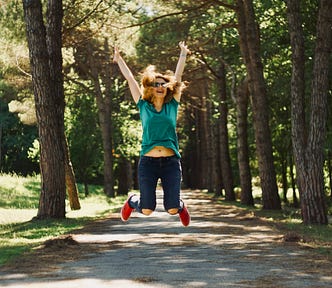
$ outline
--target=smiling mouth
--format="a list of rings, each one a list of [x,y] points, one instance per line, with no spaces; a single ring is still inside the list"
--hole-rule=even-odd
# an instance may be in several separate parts
[[[164,94],[164,90],[162,89],[154,91],[158,94]]]

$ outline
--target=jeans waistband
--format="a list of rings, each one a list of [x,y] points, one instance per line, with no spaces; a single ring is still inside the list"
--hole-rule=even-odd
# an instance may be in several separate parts
[[[140,155],[141,159],[145,159],[153,161],[164,160],[166,161],[174,158],[179,158],[175,155],[169,156],[160,157],[156,157],[146,156],[142,155],[141,157]]]

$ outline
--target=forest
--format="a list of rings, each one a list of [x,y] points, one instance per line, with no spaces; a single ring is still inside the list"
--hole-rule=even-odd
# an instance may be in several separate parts
[[[332,2],[328,0],[178,0],[163,1],[155,0],[77,0],[73,1],[3,0],[0,5],[0,144],[0,172],[24,175],[41,174],[42,180],[39,217],[65,217],[64,200],[71,184],[75,191],[75,182],[84,184],[84,194],[89,195],[89,184],[101,184],[109,197],[126,194],[132,189],[137,189],[136,169],[141,147],[141,126],[137,108],[131,98],[128,86],[113,60],[113,50],[116,45],[138,79],[146,66],[153,64],[161,71],[174,71],[179,53],[178,42],[185,41],[190,50],[183,77],[188,84],[181,101],[177,132],[180,146],[184,189],[204,189],[229,201],[239,200],[241,204],[252,206],[259,201],[263,209],[281,210],[284,205],[299,206],[304,224],[327,224],[332,208],[332,111],[331,90]],[[261,187],[261,195],[255,198],[253,194],[253,186]]]

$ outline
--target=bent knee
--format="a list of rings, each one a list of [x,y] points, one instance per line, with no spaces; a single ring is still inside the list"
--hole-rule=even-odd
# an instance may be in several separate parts
[[[172,209],[168,209],[167,212],[172,215],[173,215],[177,214],[179,209],[177,208],[170,208]]]
[[[153,211],[154,210],[148,209],[142,209],[142,214],[147,215],[145,216],[149,216]]]

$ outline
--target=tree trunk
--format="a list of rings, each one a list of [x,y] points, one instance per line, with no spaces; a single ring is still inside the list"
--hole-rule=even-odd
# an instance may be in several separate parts
[[[118,171],[118,188],[117,195],[127,195],[129,191],[132,186],[132,173],[131,164],[129,160],[122,156],[119,160]]]
[[[202,134],[202,130],[204,130],[203,123],[203,116],[204,112],[200,111],[202,110],[202,103],[199,103],[199,105],[198,109],[195,109],[195,145],[195,155],[196,161],[191,161],[193,165],[192,168],[193,174],[195,175],[193,179],[194,187],[195,188],[202,189],[206,189],[205,180],[205,172],[203,169],[206,169],[206,167],[203,168],[204,162],[203,154],[207,152],[204,148],[205,146],[203,142],[202,144],[203,139]],[[203,172],[199,173],[199,167],[202,167]],[[204,102],[203,99],[198,99],[202,102]],[[200,97],[204,97],[201,94]]]
[[[329,180],[330,196],[331,200],[332,198],[332,162],[331,164],[332,155],[331,150],[328,150],[327,161],[328,176]]]
[[[289,164],[290,173],[291,181],[292,190],[293,200],[293,207],[298,208],[299,208],[299,203],[296,192],[296,183],[294,173],[294,165],[292,155],[290,155]]]
[[[71,210],[78,210],[81,208],[79,200],[78,191],[74,172],[71,161],[70,160],[70,154],[67,139],[65,139],[65,179],[68,197]]]
[[[88,58],[88,64],[90,69],[91,77],[93,81],[94,89],[98,111],[99,123],[101,128],[102,140],[103,144],[104,168],[104,193],[110,197],[115,197],[114,187],[113,166],[112,139],[111,116],[110,99],[110,93],[105,93],[109,91],[107,91],[103,94],[100,82],[99,76],[99,72],[95,63],[97,56],[93,52],[91,45],[88,46],[89,51],[87,56]]]
[[[64,145],[64,99],[62,65],[62,56],[61,52],[62,44],[62,20],[63,14],[62,5],[62,1],[55,1],[49,0],[47,8],[47,30],[44,26],[41,1],[37,0],[23,0],[23,4],[30,58],[30,62],[35,100],[37,120],[39,130],[40,152],[41,188],[41,193],[37,218],[65,218],[65,173],[64,164],[65,160]]]
[[[332,26],[332,2],[329,0],[321,0],[318,15],[316,37],[316,43],[312,79],[310,118],[306,127],[305,114],[305,78],[304,74],[305,60],[305,56],[303,34],[299,0],[288,0],[287,12],[289,25],[292,53],[292,60],[293,64],[291,88],[292,106],[292,137],[298,185],[301,197],[301,209],[303,222],[306,224],[327,224],[327,211],[324,196],[324,177],[323,173],[324,155],[323,151],[326,134],[326,123],[327,107],[329,59],[331,53],[332,37],[331,24]]]
[[[250,94],[252,98],[253,118],[255,133],[257,155],[258,159],[259,173],[262,191],[263,209],[281,209],[280,199],[277,186],[275,169],[273,161],[272,144],[270,129],[269,124],[267,95],[263,73],[263,67],[259,53],[260,53],[259,45],[260,45],[258,26],[255,20],[255,17],[252,0],[237,0],[238,8],[237,13],[239,26],[240,46],[241,51],[246,67],[248,77]]]
[[[224,186],[225,192],[225,200],[230,201],[234,201],[235,199],[234,187],[232,169],[230,156],[229,151],[228,127],[227,129],[228,120],[227,93],[226,84],[226,76],[225,65],[221,62],[218,75],[219,79],[218,80],[220,101],[219,103],[220,121],[219,125],[220,129],[220,156],[221,172],[222,182]]]
[[[287,172],[287,167],[288,167],[287,163],[287,159],[281,159],[281,167],[282,181],[283,197],[283,201],[284,203],[288,203],[287,193],[288,189]]]
[[[191,139],[186,146],[182,156],[183,172],[183,182],[187,188],[192,188],[196,187],[196,182],[197,178],[195,174],[197,165],[197,152],[196,154],[197,148],[197,132],[196,134],[197,129],[194,129],[195,117],[196,113],[194,107],[183,101],[183,105],[186,112],[182,114],[183,118],[184,126],[190,127],[189,130],[189,138]]]
[[[216,152],[215,150],[216,155],[215,172],[216,176],[215,181],[215,196],[218,197],[223,195],[223,189],[222,174],[222,170],[221,166],[220,155],[221,151],[220,150],[221,146],[220,142],[220,129],[221,131],[220,125],[221,125],[219,120],[216,126],[215,124],[214,131],[215,136],[216,140],[216,148],[215,146]]]
[[[211,155],[209,139],[209,124],[207,114],[208,105],[207,104],[208,89],[206,81],[202,80],[192,84],[189,88],[190,92],[192,98],[197,100],[193,108],[191,106],[192,112],[191,114],[193,119],[193,139],[196,140],[191,141],[191,145],[185,155],[186,163],[189,171],[188,174],[192,188],[199,189],[208,189],[212,187],[209,182],[211,170]],[[207,71],[201,71],[201,76]]]
[[[107,126],[107,131],[106,140],[108,140],[107,146],[107,152],[108,162],[107,164],[109,168],[105,168],[107,172],[106,176],[105,183],[106,194],[111,197],[115,197],[114,184],[113,161],[114,163],[113,154],[113,136],[112,113],[112,73],[111,69],[116,65],[110,62],[111,56],[110,48],[109,47],[107,37],[104,40],[104,63],[105,65],[104,70],[104,74],[101,75],[105,89],[104,94],[105,120],[105,130]]]
[[[216,177],[217,179],[216,170],[216,161],[217,157],[216,152],[217,146],[216,144],[218,141],[214,132],[214,124],[212,120],[213,106],[211,99],[207,99],[206,104],[206,125],[207,131],[206,136],[208,140],[207,141],[207,145],[208,157],[207,155],[208,161],[208,172],[206,176],[207,176],[207,186],[208,192],[213,193],[217,192],[216,191]],[[209,96],[208,93],[207,96]]]
[[[237,121],[237,152],[239,169],[241,190],[241,204],[252,206],[254,205],[254,201],[252,193],[251,171],[249,161],[248,134],[248,111],[247,113],[249,98],[248,82],[245,79],[238,88],[238,91],[236,99]]]
[[[111,137],[110,122],[110,118],[109,109],[103,99],[98,77],[94,81],[98,110],[99,120],[101,128],[103,145],[104,157],[104,188],[105,194],[111,197],[115,196],[114,192],[113,169],[113,162],[112,145],[110,141]]]
[[[133,189],[135,190],[139,190],[138,173],[138,169],[139,157],[135,157],[134,161],[134,165],[133,163],[131,170],[132,168],[133,172],[132,174],[133,176]]]
[[[88,184],[85,180],[83,184],[84,184],[84,189],[85,197],[88,197],[89,195],[89,191]]]
[[[211,145],[209,136],[209,128],[211,124],[209,121],[208,112],[208,87],[207,82],[203,81],[200,86],[201,105],[201,109],[199,113],[201,118],[200,117],[199,127],[200,131],[199,132],[200,136],[199,137],[200,145],[201,149],[199,151],[202,163],[201,169],[201,178],[202,184],[201,188],[210,188],[214,186],[209,182],[211,172],[211,163],[212,157],[211,152]],[[207,73],[204,69],[203,73]]]
[[[2,123],[0,123],[0,170],[2,170],[2,128],[3,130],[2,126]],[[1,103],[0,102],[0,107],[1,108]],[[0,114],[1,112],[1,110],[2,109],[0,109]]]

